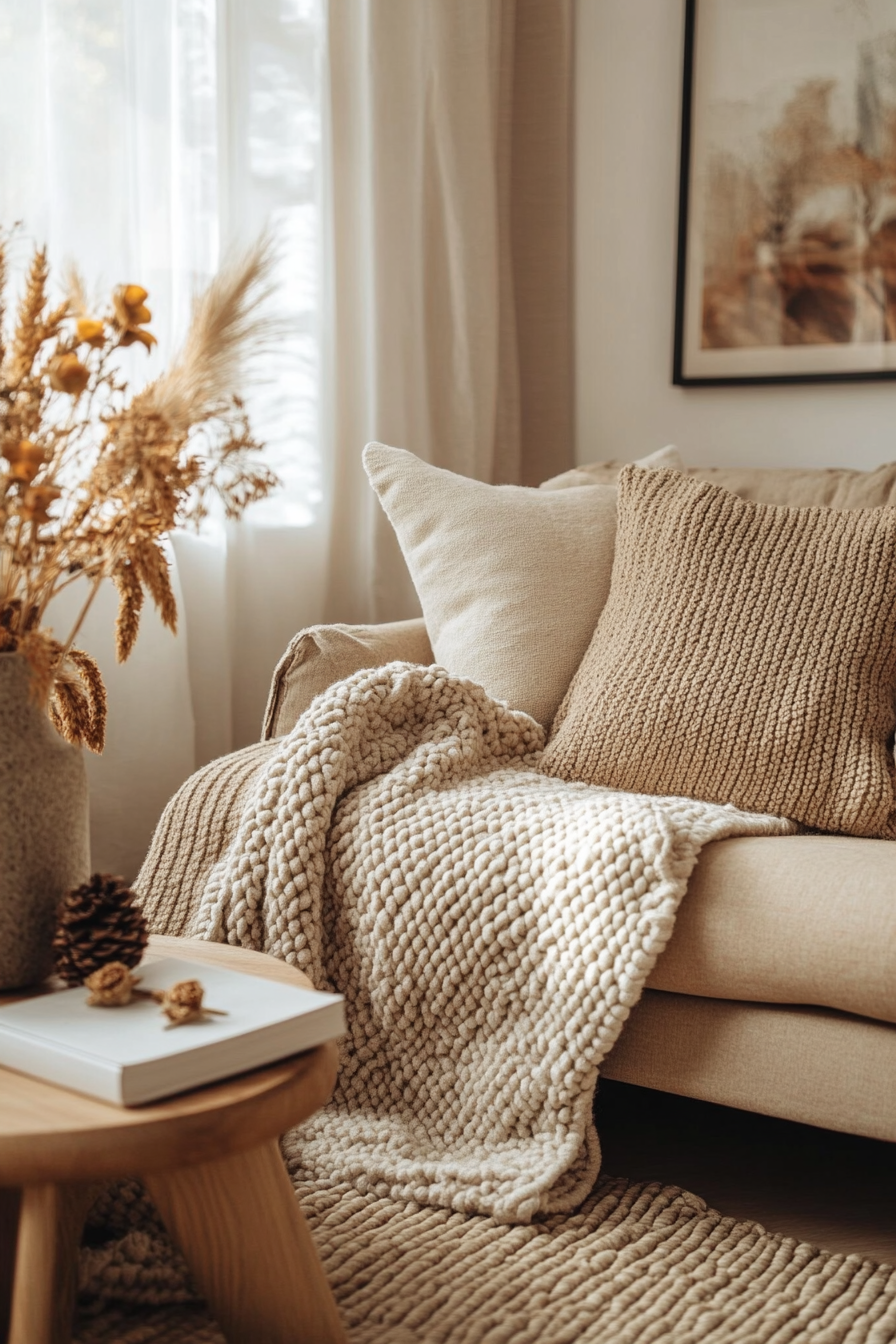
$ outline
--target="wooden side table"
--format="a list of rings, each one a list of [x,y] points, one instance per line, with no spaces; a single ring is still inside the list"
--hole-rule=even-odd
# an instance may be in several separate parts
[[[211,1310],[231,1344],[345,1344],[344,1331],[316,1249],[281,1158],[277,1137],[327,1103],[335,1082],[338,1050],[331,1042],[268,1067],[156,1103],[130,1109],[118,1107],[0,1068],[0,1336],[13,1344],[69,1344],[76,1291],[77,1256],[84,1218],[101,1182],[129,1175],[143,1179],[170,1233],[183,1252]],[[305,975],[267,956],[201,940],[152,937],[149,952],[220,965],[309,988]]]

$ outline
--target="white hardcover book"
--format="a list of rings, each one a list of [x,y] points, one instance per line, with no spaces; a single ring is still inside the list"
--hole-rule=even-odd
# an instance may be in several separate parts
[[[148,1102],[269,1064],[343,1035],[345,1027],[343,996],[314,991],[240,972],[174,958],[146,961],[134,971],[142,990],[166,990],[179,981],[198,979],[204,988],[203,1006],[227,1013],[165,1029],[167,1020],[156,1001],[141,997],[122,1007],[87,1006],[88,991],[82,987],[45,994],[0,1007],[0,1064],[107,1101],[129,1106]]]

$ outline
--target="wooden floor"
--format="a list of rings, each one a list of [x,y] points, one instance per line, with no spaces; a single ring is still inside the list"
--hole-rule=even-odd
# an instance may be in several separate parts
[[[637,1180],[650,1179],[687,1188],[727,1215],[756,1220],[772,1231],[792,1236],[838,1252],[863,1254],[885,1263],[896,1264],[896,1146],[730,1109],[607,1080],[600,1083],[595,1114],[603,1152],[603,1171]]]

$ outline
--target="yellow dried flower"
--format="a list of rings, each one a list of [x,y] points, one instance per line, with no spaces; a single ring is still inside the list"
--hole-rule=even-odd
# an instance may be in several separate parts
[[[118,287],[114,292],[112,298],[116,319],[123,332],[119,342],[123,348],[139,340],[148,350],[156,342],[156,338],[142,326],[151,319],[151,311],[144,305],[149,292],[141,286],[134,284],[129,284]]]
[[[15,445],[7,445],[3,450],[3,455],[10,464],[11,469],[9,474],[12,479],[29,484],[34,478],[47,460],[47,455],[44,450],[26,438]]]
[[[142,286],[135,284],[128,284],[123,286],[119,287],[118,293],[122,304],[131,309],[137,308],[143,304],[148,297],[148,291]]]
[[[67,393],[76,398],[85,390],[90,378],[90,372],[73,352],[57,356],[50,362],[49,369],[50,384],[54,390]]]
[[[76,330],[79,342],[87,344],[94,348],[102,348],[105,342],[105,325],[102,319],[85,318],[78,319],[76,326]]]
[[[25,490],[20,511],[21,517],[26,521],[30,521],[37,524],[46,524],[52,521],[47,511],[48,507],[63,494],[62,490],[55,486],[48,484],[32,485]]]

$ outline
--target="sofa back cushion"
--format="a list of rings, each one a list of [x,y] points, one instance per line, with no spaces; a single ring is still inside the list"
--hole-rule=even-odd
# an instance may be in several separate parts
[[[885,838],[896,837],[892,743],[896,663],[896,508],[849,510],[783,508],[746,501],[717,486],[672,471],[648,472],[629,466],[620,475],[616,556],[610,594],[588,650],[561,706],[541,767],[545,773],[634,792],[694,797],[784,815],[818,829]]]
[[[896,463],[890,463],[871,471],[840,469],[689,467],[683,468],[690,477],[723,487],[742,498],[762,503],[803,507],[823,506],[841,509],[874,508],[896,504]],[[615,482],[626,463],[615,460],[584,465],[550,479],[541,485],[542,490],[564,489],[579,485]],[[675,461],[660,465],[676,466]]]
[[[363,669],[381,666],[395,660],[428,665],[434,661],[425,623],[419,618],[405,621],[372,625],[331,624],[308,627],[294,636],[274,672],[263,723],[262,738],[266,740],[289,733],[315,697],[337,682]]]

